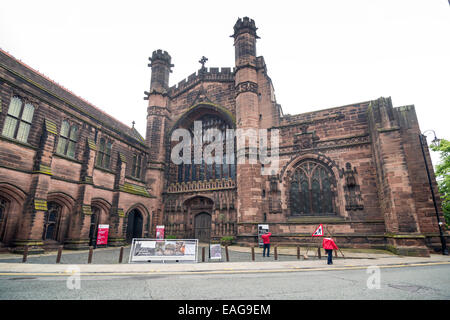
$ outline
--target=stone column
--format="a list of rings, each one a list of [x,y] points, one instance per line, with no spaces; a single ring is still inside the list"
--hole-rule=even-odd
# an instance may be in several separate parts
[[[121,190],[125,183],[125,175],[127,162],[124,154],[120,153],[118,155],[117,167],[116,171],[114,191],[112,205],[110,215],[110,226],[108,240],[108,246],[120,246],[124,244],[126,240],[126,235],[123,230],[125,213],[123,209],[120,204],[120,198]]]
[[[24,214],[15,240],[12,244],[16,247],[13,251],[18,252],[23,252],[24,246],[29,245],[29,253],[39,253],[43,252],[43,229],[45,214],[47,210],[47,196],[52,174],[51,169],[53,150],[57,134],[57,128],[55,123],[45,118],[43,126],[39,149],[36,154],[34,162],[34,169],[32,175],[32,180],[29,194],[24,207]]]
[[[89,246],[89,235],[92,212],[91,207],[91,202],[93,190],[93,178],[94,164],[96,152],[96,147],[95,142],[91,139],[87,137],[82,163],[80,175],[80,180],[78,190],[78,195],[74,211],[71,216],[71,220],[69,230],[69,235],[65,242],[64,247],[68,249],[87,249]]]
[[[408,255],[411,250],[417,254],[420,250],[420,255],[428,255],[428,251],[425,246],[424,239],[420,234],[420,230],[418,222],[416,210],[404,147],[402,141],[402,134],[398,122],[394,114],[392,103],[390,98],[380,98],[371,102],[368,112],[369,124],[373,145],[374,159],[377,167],[378,185],[378,190],[381,210],[384,212],[388,248],[395,252]],[[415,243],[406,244],[404,240],[406,236],[410,237],[416,234]]]

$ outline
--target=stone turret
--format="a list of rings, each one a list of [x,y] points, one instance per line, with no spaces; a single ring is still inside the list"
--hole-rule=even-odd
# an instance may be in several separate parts
[[[258,83],[256,49],[256,39],[257,39],[255,22],[247,17],[242,19],[238,19],[234,27],[234,32],[235,60],[235,79],[236,111],[237,129],[249,130],[248,141],[258,141],[257,137],[249,137],[258,133],[259,125],[259,116]],[[237,176],[238,222],[252,222],[263,221],[263,214],[260,207],[262,190],[261,167],[261,162],[252,163],[249,158],[255,158],[258,154],[258,145],[251,145],[246,142],[244,147],[238,146],[237,155]],[[246,230],[241,230],[237,233],[246,233]]]
[[[147,65],[152,68],[150,91],[155,90],[159,92],[166,92],[169,86],[169,74],[172,72],[170,68],[174,66],[171,62],[171,56],[165,51],[159,49],[153,52],[151,57],[149,59],[151,63]]]
[[[144,99],[148,100],[147,117],[146,143],[150,151],[146,174],[146,179],[148,186],[152,189],[154,194],[158,199],[162,199],[163,183],[164,179],[163,174],[165,166],[165,159],[164,136],[168,122],[170,112],[168,107],[169,101],[168,93],[169,85],[169,75],[173,66],[170,55],[166,51],[160,50],[155,50],[149,59],[151,63],[147,65],[152,69],[151,73],[150,92],[145,92],[146,96]],[[153,212],[154,216],[151,233],[155,233],[156,225],[161,223],[162,216],[159,209],[158,212]],[[159,203],[158,208],[162,208],[162,203]]]

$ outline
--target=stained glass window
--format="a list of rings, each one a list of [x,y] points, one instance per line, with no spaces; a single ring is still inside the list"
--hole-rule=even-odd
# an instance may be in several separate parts
[[[178,179],[177,179],[180,184],[183,180],[183,166],[184,165],[180,164],[178,166]]]
[[[224,142],[222,146],[222,163],[207,164],[204,158],[201,164],[195,163],[194,152],[195,148],[191,145],[191,150],[192,154],[191,158],[192,164],[179,166],[173,165],[170,166],[174,168],[174,174],[171,174],[171,180],[180,182],[183,181],[201,181],[215,179],[220,179],[235,178],[235,169],[233,166],[226,162],[226,130],[231,128],[224,120],[217,116],[213,115],[204,115],[193,121],[190,127],[188,128],[192,135],[192,142],[194,142],[194,132],[198,135],[202,135],[203,146],[202,153],[205,149],[205,146],[211,144],[211,140],[215,141],[215,137],[209,129],[216,129],[220,131]],[[194,127],[194,121],[202,121],[201,131]],[[217,158],[221,157],[219,154]]]
[[[298,165],[292,175],[289,189],[290,207],[291,215],[331,214],[334,212],[333,205],[333,195],[331,182],[332,180],[332,172],[322,164],[316,161],[308,160],[310,161],[305,161]]]

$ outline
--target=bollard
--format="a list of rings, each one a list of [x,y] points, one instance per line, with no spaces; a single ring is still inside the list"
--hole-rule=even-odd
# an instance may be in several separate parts
[[[319,246],[318,249],[318,258],[321,259],[321,250]]]
[[[202,262],[205,262],[205,247],[202,247]]]
[[[252,261],[255,261],[255,248],[253,247],[251,247]]]
[[[297,258],[299,261],[300,257],[300,246],[297,246]]]
[[[21,262],[25,263],[27,260],[28,252],[29,248],[27,244],[24,248],[23,257],[23,261]]]
[[[92,261],[93,252],[93,248],[91,245],[89,248],[88,263],[89,265]]]
[[[228,263],[229,261],[229,259],[228,246],[225,246],[226,260]]]
[[[277,260],[278,259],[277,246],[275,246],[274,249],[274,259]]]
[[[56,263],[59,264],[61,260],[63,246],[59,246],[56,260]]]
[[[119,263],[122,263],[123,257],[123,253],[124,249],[122,246],[120,249],[119,259]]]

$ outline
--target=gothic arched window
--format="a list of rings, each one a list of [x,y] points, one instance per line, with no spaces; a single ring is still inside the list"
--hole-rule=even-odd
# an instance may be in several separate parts
[[[229,124],[220,117],[212,114],[206,114],[194,120],[201,121],[201,132],[195,132],[195,128],[193,120],[186,128],[191,134],[191,163],[186,164],[184,163],[177,165],[171,164],[171,173],[170,182],[179,182],[202,181],[228,179],[235,179],[236,163],[231,163],[227,157],[226,139],[227,135],[227,129],[231,128]],[[223,140],[221,161],[212,163],[208,163],[202,156],[201,163],[194,163],[195,158],[194,153],[194,134],[200,135],[201,133],[203,143],[202,152],[205,150],[205,146],[211,143],[212,138],[208,129],[216,129],[220,131],[222,140]],[[213,158],[220,155],[212,154]]]
[[[332,172],[322,164],[316,161],[311,160],[307,160],[298,165],[291,177],[289,189],[290,207],[291,215],[312,215],[321,214],[325,215],[330,214],[334,214],[334,195],[332,190],[333,176]]]
[[[44,223],[43,240],[57,240],[58,231],[60,222],[62,207],[58,204],[54,202],[48,202],[48,210],[45,212]]]

